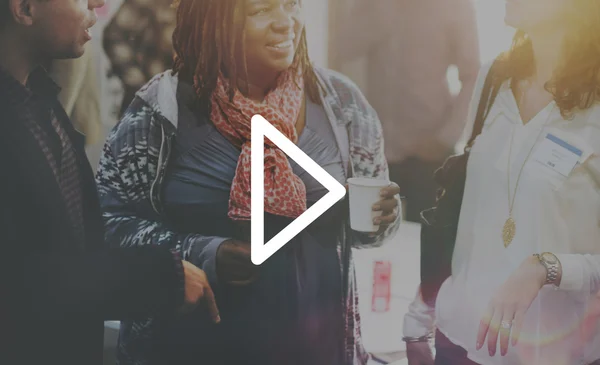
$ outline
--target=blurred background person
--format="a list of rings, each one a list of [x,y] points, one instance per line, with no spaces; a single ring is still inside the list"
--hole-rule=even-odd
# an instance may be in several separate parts
[[[344,60],[351,60],[363,56],[366,67],[364,78],[366,94],[381,119],[385,136],[389,142],[385,146],[385,152],[390,168],[390,177],[402,187],[402,194],[406,199],[406,220],[420,222],[420,212],[433,205],[437,188],[433,180],[433,172],[452,153],[464,130],[468,105],[480,65],[480,59],[474,6],[471,0],[354,0],[339,3],[339,16],[337,32],[333,38],[333,62],[339,65]],[[448,70],[456,67],[462,86],[458,95],[452,95],[447,79]]]
[[[356,86],[340,74],[313,66],[309,58],[301,2],[290,0],[182,0],[178,5],[174,38],[175,69],[158,75],[140,91],[107,141],[97,177],[104,214],[107,241],[113,246],[126,247],[151,244],[179,248],[207,272],[219,305],[222,321],[214,326],[202,312],[179,318],[167,317],[122,322],[117,356],[120,364],[156,363],[176,365],[202,361],[212,364],[298,364],[307,365],[366,364],[368,357],[362,348],[358,302],[351,247],[377,247],[396,232],[399,221],[396,184],[383,189],[379,204],[362,208],[384,212],[375,222],[382,228],[372,236],[349,229],[347,202],[341,201],[258,268],[250,262],[250,191],[250,117],[260,113],[338,181],[343,184],[349,176],[389,179],[383,148],[383,138],[379,119]],[[276,147],[268,145],[265,150],[265,225],[267,241],[328,191]]]
[[[456,240],[452,255],[452,273],[439,290],[434,308],[429,307],[417,296],[406,317],[404,327],[410,364],[434,364],[426,337],[435,326],[436,364],[596,364],[600,358],[600,333],[595,323],[583,344],[578,329],[594,319],[597,308],[593,296],[600,288],[600,156],[600,2],[593,0],[511,0],[506,3],[506,23],[517,29],[511,49],[500,56],[490,71],[490,81],[500,89],[487,117],[482,131],[471,148]],[[485,79],[490,69],[489,65],[481,69],[471,108],[471,119],[475,114]]]
[[[136,92],[155,75],[172,67],[174,54],[171,39],[175,25],[175,14],[171,0],[125,0],[105,29],[103,35],[103,43],[104,49],[112,65],[111,72],[122,81],[124,96],[121,104],[120,115],[124,112],[134,98]]]
[[[97,72],[95,66],[95,53],[93,49],[86,44],[86,51],[81,58],[62,60],[56,60],[52,61],[49,67],[49,73],[51,77],[61,88],[58,98],[77,130],[81,132],[85,137],[85,142],[86,146],[93,145],[100,141],[102,126],[100,107],[100,86],[97,79]]]

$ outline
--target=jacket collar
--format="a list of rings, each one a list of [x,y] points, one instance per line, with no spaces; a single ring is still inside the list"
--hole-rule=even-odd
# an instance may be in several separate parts
[[[176,128],[177,128],[179,119],[179,114],[177,98],[177,89],[179,82],[177,75],[173,75],[171,70],[169,70],[157,75],[153,78],[135,94],[144,101],[156,114],[160,115]]]
[[[179,120],[179,115],[178,92],[179,83],[178,76],[173,74],[172,70],[169,70],[157,75],[152,79],[136,93],[154,112],[164,118],[177,130]],[[314,68],[318,76],[323,82],[326,78],[321,68]],[[323,104],[328,112],[328,117],[333,117],[333,114],[326,104],[327,100],[321,95]]]
[[[8,72],[0,67],[0,103],[5,103],[6,105],[21,106],[27,104],[35,95],[43,99],[56,98],[61,89],[48,75],[44,68],[38,66],[28,77],[27,87],[18,81]]]

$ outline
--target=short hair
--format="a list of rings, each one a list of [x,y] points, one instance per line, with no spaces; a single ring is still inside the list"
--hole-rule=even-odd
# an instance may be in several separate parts
[[[175,53],[175,62],[173,70],[183,80],[192,83],[198,79],[198,84],[194,85],[198,97],[203,108],[208,108],[210,97],[215,90],[219,73],[224,67],[228,72],[228,77],[233,88],[227,91],[232,98],[239,79],[244,79],[247,69],[239,70],[235,61],[245,57],[241,46],[244,22],[237,21],[241,13],[240,8],[241,0],[177,0],[174,4],[177,8],[176,27],[173,34],[173,45]],[[319,81],[309,58],[305,31],[303,30],[291,69],[302,71],[307,94],[311,101],[320,104],[319,91],[324,89]]]

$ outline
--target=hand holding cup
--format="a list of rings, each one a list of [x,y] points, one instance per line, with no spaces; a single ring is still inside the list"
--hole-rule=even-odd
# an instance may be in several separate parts
[[[400,191],[399,186],[395,183],[384,180],[369,178],[350,178],[348,182],[350,202],[350,214],[351,228],[359,232],[376,233],[381,233],[391,224],[396,221],[398,212],[399,200],[397,197]]]

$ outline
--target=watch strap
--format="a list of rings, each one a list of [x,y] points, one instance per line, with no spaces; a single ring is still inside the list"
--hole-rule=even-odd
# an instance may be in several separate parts
[[[546,276],[545,285],[551,284],[555,285],[559,275],[560,263],[558,259],[554,254],[547,252],[540,254],[534,254],[539,261],[546,269]],[[547,254],[551,254],[554,258],[554,262],[552,263],[545,260],[543,256]]]

